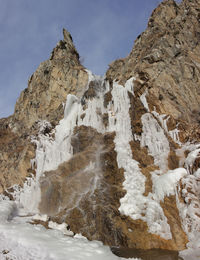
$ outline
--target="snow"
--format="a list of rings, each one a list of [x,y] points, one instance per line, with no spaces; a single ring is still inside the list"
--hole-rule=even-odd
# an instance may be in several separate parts
[[[90,242],[85,239],[68,237],[63,235],[58,231],[51,230],[47,230],[43,227],[38,225],[36,226],[32,226],[29,224],[22,224],[18,225],[8,223],[10,224],[6,224],[0,225],[0,251],[7,249],[11,252],[6,256],[16,256],[16,259],[24,260],[39,259],[51,260],[72,259],[76,260],[83,259],[100,259],[114,259],[119,259],[111,253],[108,247],[105,246],[101,243],[96,241]]]
[[[4,202],[4,200],[0,202],[1,203],[0,210],[0,222],[6,222],[10,219],[11,219],[17,209],[16,204],[13,202],[7,201],[5,200]]]
[[[200,258],[200,247],[199,249],[200,242],[200,238],[198,238],[197,241],[197,247],[199,248],[190,248],[182,251],[178,254],[182,257],[183,260],[199,260]]]
[[[61,224],[59,225],[53,222],[49,222],[49,226],[55,230],[47,229],[40,225],[32,225],[26,222],[26,218],[22,218],[18,221],[15,202],[9,201],[1,201],[0,204],[0,259],[27,260],[67,260],[65,259],[74,260],[91,260],[95,259],[98,260],[113,260],[122,259],[112,254],[108,246],[104,246],[100,241],[89,241],[84,237],[80,235],[77,235],[73,237],[68,236],[65,230],[67,224]],[[33,219],[34,219],[42,216],[34,216]],[[68,234],[72,236],[72,233]]]
[[[50,221],[49,220],[48,227],[55,230],[59,230],[63,232],[62,233],[65,235],[72,236],[75,234],[71,231],[69,230],[67,230],[68,225],[66,223],[58,224],[56,222]]]
[[[40,220],[45,222],[48,221],[49,218],[48,217],[46,214],[40,215],[42,214],[35,214],[37,215],[33,215],[32,219],[35,220]]]

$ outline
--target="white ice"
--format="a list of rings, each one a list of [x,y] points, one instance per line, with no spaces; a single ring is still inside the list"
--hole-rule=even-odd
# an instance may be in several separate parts
[[[153,156],[155,165],[159,166],[159,167],[163,172],[167,171],[168,167],[168,160],[167,160],[170,149],[168,140],[163,129],[158,123],[151,113],[147,113],[143,115],[142,114],[141,120],[143,125],[142,130],[143,130],[142,134],[141,145],[143,147],[147,146],[150,154],[151,155]]]
[[[161,207],[158,199],[150,193],[148,196],[144,196],[146,177],[142,174],[137,162],[132,157],[132,151],[130,145],[130,141],[133,140],[130,117],[129,113],[130,103],[128,91],[134,90],[134,87],[130,87],[130,80],[128,84],[128,89],[126,88],[127,84],[123,87],[116,82],[113,85],[112,95],[113,99],[109,106],[113,110],[109,115],[109,127],[110,131],[115,131],[116,135],[114,140],[115,144],[115,149],[117,153],[117,157],[118,167],[124,169],[125,182],[123,182],[123,186],[126,191],[126,193],[124,197],[120,199],[120,205],[119,209],[121,213],[131,217],[133,219],[141,219],[148,223],[149,232],[157,234],[166,239],[171,239],[171,232],[162,208]],[[142,120],[149,124],[145,133],[146,135],[149,133],[146,133],[151,125],[154,127],[151,136],[155,133],[158,140],[159,138],[159,147],[155,149],[155,153],[153,150],[153,155],[158,157],[161,151],[165,152],[163,162],[166,157],[167,152],[168,154],[168,143],[163,149],[162,142],[163,134],[162,130],[157,123],[155,132],[155,121],[151,122],[151,116],[148,121]],[[147,144],[151,147],[156,144],[151,141],[146,141],[146,137],[147,136],[143,136],[143,141],[149,143]]]
[[[159,171],[158,170],[158,175],[156,171],[152,173],[152,177],[153,187],[152,187],[155,198],[161,201],[163,201],[165,196],[168,196],[175,195],[176,191],[177,184],[178,184],[180,179],[184,177],[184,176],[188,174],[185,168],[178,168],[174,170],[170,170],[165,174],[161,174],[161,176]]]
[[[67,226],[69,226],[65,223],[59,224],[55,222],[51,221],[49,221],[48,226],[50,228],[55,230],[59,230],[63,232],[62,233],[65,235],[72,236],[75,234],[73,232],[67,229]]]
[[[147,88],[144,93],[140,96],[140,99],[143,105],[149,113],[150,110],[146,99],[146,97],[148,93]]]
[[[84,110],[80,98],[69,94],[66,101],[64,117],[55,128],[54,135],[54,139],[51,135],[43,134],[45,127],[51,127],[47,121],[40,122],[40,133],[39,138],[34,140],[37,147],[36,152],[36,156],[32,163],[33,167],[36,167],[36,178],[29,177],[25,183],[23,189],[19,189],[16,185],[14,188],[16,190],[14,194],[17,204],[8,202],[0,203],[0,252],[5,249],[11,251],[6,255],[14,259],[49,259],[87,259],[118,259],[116,256],[112,255],[108,247],[103,246],[102,243],[96,241],[90,242],[86,239],[80,236],[70,237],[63,235],[63,232],[68,235],[72,235],[66,228],[66,224],[59,224],[49,221],[49,227],[53,230],[47,230],[40,226],[34,226],[25,222],[31,216],[24,218],[15,215],[29,214],[33,214],[32,219],[48,220],[47,216],[34,215],[38,213],[38,206],[41,197],[40,190],[39,181],[44,172],[56,169],[61,163],[70,159],[73,154],[73,150],[71,144],[71,136],[73,135],[74,127],[83,125],[92,127],[101,133],[116,131],[116,135],[114,141],[117,154],[117,159],[118,167],[124,169],[125,180],[123,186],[126,191],[126,195],[120,200],[120,212],[134,219],[140,219],[148,223],[149,232],[159,235],[165,239],[171,239],[171,230],[163,211],[160,202],[167,196],[176,194],[179,181],[183,179],[194,187],[196,180],[200,175],[199,169],[196,171],[192,177],[188,175],[185,169],[179,168],[172,171],[168,171],[167,159],[170,149],[167,135],[171,136],[173,140],[179,144],[178,128],[168,132],[167,123],[168,117],[161,115],[154,111],[150,112],[146,97],[147,91],[140,96],[141,101],[148,112],[143,115],[141,119],[143,126],[143,131],[141,136],[133,134],[129,112],[130,107],[129,92],[134,95],[134,77],[130,78],[123,86],[113,81],[112,96],[112,100],[105,109],[104,105],[104,94],[110,90],[109,82],[100,77],[94,75],[88,71],[89,82],[85,89],[88,88],[90,81],[97,81],[101,86],[95,98],[87,100]],[[152,173],[152,181],[153,185],[152,190],[147,196],[144,197],[146,177],[142,174],[137,161],[132,158],[132,151],[130,145],[130,141],[134,139],[141,142],[141,146],[148,148],[149,154],[153,156],[155,165],[159,166],[159,170]],[[187,208],[179,202],[178,208],[185,218],[184,226],[189,229],[188,224],[189,219],[195,219],[195,215],[194,204]],[[190,150],[186,163],[187,169],[191,168],[194,161],[200,151],[199,146],[194,146]],[[102,121],[102,115],[108,112],[108,125],[106,128]],[[195,229],[195,224],[192,231],[189,235],[190,241],[194,241]],[[91,190],[95,190],[98,178]],[[196,245],[189,244],[188,246],[195,247]],[[18,236],[16,240],[16,233]],[[191,199],[186,197],[187,200]]]
[[[8,259],[17,260],[91,260],[95,259],[97,260],[113,260],[122,259],[112,254],[108,246],[104,246],[101,242],[95,241],[89,241],[84,237],[80,235],[73,237],[67,236],[63,234],[64,225],[60,226],[50,222],[50,227],[55,230],[47,229],[40,225],[33,225],[26,223],[26,219],[24,217],[24,222],[18,222],[17,220],[16,203],[9,201],[1,201],[0,204],[0,259],[4,260]]]

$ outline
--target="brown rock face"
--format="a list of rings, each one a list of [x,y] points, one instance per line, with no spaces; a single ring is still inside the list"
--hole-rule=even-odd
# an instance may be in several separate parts
[[[83,95],[83,90],[87,84],[88,78],[87,72],[85,71],[83,66],[79,63],[79,56],[73,44],[71,35],[64,29],[63,30],[64,40],[58,42],[57,46],[53,50],[50,59],[44,62],[42,62],[34,74],[29,78],[28,87],[21,94],[16,104],[14,114],[12,117],[11,126],[14,131],[26,131],[31,128],[36,121],[41,120],[46,120],[55,126],[63,116],[64,111],[63,106],[65,104],[66,98],[68,93],[79,95]]]
[[[130,54],[124,59],[113,62],[106,74],[109,79],[118,79],[123,83],[132,76],[137,76],[141,83],[142,94],[147,87],[149,94],[149,100],[161,113],[172,115],[176,120],[181,119],[190,122],[199,122],[199,114],[200,109],[199,105],[200,95],[200,84],[199,80],[200,76],[199,57],[200,48],[199,41],[199,1],[184,1],[178,5],[174,0],[168,0],[160,4],[153,12],[149,20],[147,29],[136,39],[134,47]],[[192,103],[192,107],[187,105]]]
[[[14,114],[10,117],[0,121],[0,143],[1,147],[0,170],[2,176],[1,181],[1,191],[15,184],[22,184],[26,176],[30,175],[31,169],[30,161],[34,156],[34,148],[30,141],[30,136],[38,132],[37,122],[41,120],[48,120],[54,127],[64,115],[64,106],[66,99],[68,93],[79,95],[82,95],[88,80],[88,75],[79,61],[79,56],[73,44],[71,35],[64,29],[63,30],[64,40],[58,42],[57,46],[54,49],[49,60],[42,62],[36,71],[30,78],[28,82],[28,86],[21,94],[16,104]]]
[[[81,233],[91,240],[100,240],[109,245],[120,246],[134,248],[159,248],[176,250],[177,248],[181,249],[187,240],[186,236],[182,229],[175,202],[175,198],[166,198],[163,207],[169,216],[172,230],[174,231],[172,240],[167,241],[155,235],[149,233],[147,224],[140,220],[133,220],[129,217],[121,215],[118,209],[120,205],[118,200],[125,195],[122,185],[124,179],[123,174],[123,170],[118,168],[113,140],[115,135],[114,133],[102,135],[92,128],[82,126],[75,129],[72,144],[75,153],[72,159],[60,165],[57,170],[45,173],[45,175],[41,180],[41,186],[42,196],[40,206],[40,211],[51,216],[53,220],[59,223],[66,221],[74,233]],[[171,207],[170,211],[166,210]]]
[[[34,145],[30,143],[30,142],[26,136],[20,136],[12,132],[8,124],[9,120],[5,119],[1,119],[0,122],[0,180],[0,193],[4,192],[5,188],[11,187],[15,184],[23,185],[26,177],[34,173],[31,166],[31,161],[35,156],[35,149]]]
[[[137,37],[132,52],[125,58],[112,62],[104,80],[97,78],[88,82],[88,73],[80,63],[78,54],[73,44],[71,35],[64,29],[64,40],[60,41],[54,49],[50,59],[42,63],[29,80],[28,88],[23,91],[17,102],[14,114],[9,118],[0,120],[0,191],[12,197],[11,187],[15,184],[23,185],[26,177],[37,172],[36,166],[32,170],[31,161],[37,154],[39,148],[31,143],[31,134],[39,141],[42,135],[52,143],[56,140],[57,128],[54,128],[64,116],[64,104],[67,96],[76,95],[70,104],[67,113],[69,119],[65,127],[72,130],[60,141],[60,145],[70,136],[71,158],[61,163],[56,169],[45,171],[40,179],[41,199],[39,206],[40,212],[49,215],[51,219],[60,223],[65,221],[73,232],[82,234],[91,240],[100,240],[107,245],[138,249],[148,249],[157,248],[169,250],[183,250],[188,242],[188,234],[195,228],[200,228],[198,224],[200,216],[200,202],[199,195],[200,183],[198,171],[200,167],[198,145],[200,138],[199,126],[200,120],[200,28],[200,2],[185,0],[179,5],[174,0],[168,0],[160,4],[152,13],[146,31]],[[134,161],[142,180],[136,188],[137,179],[132,180],[132,189],[140,192],[142,183],[144,191],[138,204],[139,217],[132,217],[131,207],[124,214],[119,208],[128,192],[126,185],[128,181],[127,172],[134,177],[135,171],[131,168]],[[39,126],[42,119],[51,123],[39,134]],[[187,174],[179,178],[179,172],[172,171],[180,167],[185,167]],[[121,126],[125,120],[124,135],[120,136]],[[133,85],[133,91],[127,83],[131,78]],[[127,129],[131,132],[131,138],[127,140]],[[159,181],[164,175],[165,181],[159,186]],[[195,208],[193,216],[189,211],[191,207]],[[129,200],[138,200],[131,197],[126,202],[129,206]],[[126,107],[126,113],[119,113]],[[157,224],[159,232],[154,231]],[[116,85],[116,80],[120,85]]]
[[[83,126],[74,130],[74,137],[72,140],[72,145],[75,153],[71,160],[60,165],[58,169],[54,171],[45,173],[45,177],[41,179],[42,199],[40,205],[40,212],[47,213],[52,216],[54,220],[61,222],[65,221],[69,224],[71,229],[76,233],[80,232],[91,240],[96,239],[103,241],[107,244],[114,244],[118,245],[122,244],[127,245],[126,239],[120,227],[115,226],[119,218],[120,214],[117,209],[119,206],[119,198],[123,196],[124,192],[121,185],[123,180],[123,170],[117,168],[116,155],[113,142],[114,133],[104,135],[100,134],[94,129]]]

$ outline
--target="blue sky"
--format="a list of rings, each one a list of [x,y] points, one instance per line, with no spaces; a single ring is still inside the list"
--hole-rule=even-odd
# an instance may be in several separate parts
[[[113,60],[127,56],[131,50],[135,39],[141,32],[145,30],[149,17],[154,8],[162,1],[158,0],[0,0],[0,103],[0,118],[5,117],[13,113],[15,103],[22,90],[26,88],[28,79],[42,61],[48,59],[52,50],[58,41],[63,38],[62,33],[62,28],[65,27],[72,35],[76,47],[84,62],[83,64],[95,74],[104,74],[109,65]]]

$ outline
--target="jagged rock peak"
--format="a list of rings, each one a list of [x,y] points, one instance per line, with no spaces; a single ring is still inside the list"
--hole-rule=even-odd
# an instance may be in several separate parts
[[[11,119],[12,123],[12,129],[16,129],[17,133],[20,128],[20,132],[27,132],[27,129],[31,129],[38,120],[46,120],[54,124],[56,124],[62,118],[64,110],[63,109],[63,103],[65,103],[67,94],[69,93],[78,95],[78,93],[82,93],[82,91],[87,84],[88,80],[88,75],[84,68],[80,63],[79,59],[79,55],[73,43],[71,34],[65,29],[63,29],[63,40],[59,41],[53,50],[49,59],[41,63],[35,72],[30,78],[28,82],[28,86],[21,94],[16,104],[14,114]]]
[[[64,27],[63,30],[64,41],[69,44],[73,45],[73,40],[71,35]]]
[[[79,59],[79,55],[74,45],[72,37],[70,33],[64,28],[63,29],[63,35],[64,39],[59,41],[57,45],[53,50],[52,54],[50,58],[51,60],[58,59],[63,59],[63,58],[67,60],[68,61],[73,60],[76,65],[80,65]]]
[[[154,26],[158,26],[162,27],[167,25],[168,24],[176,17],[178,8],[179,8],[177,4],[174,0],[167,0],[162,2],[161,2],[158,7],[154,10],[149,20],[148,26],[152,27]]]

